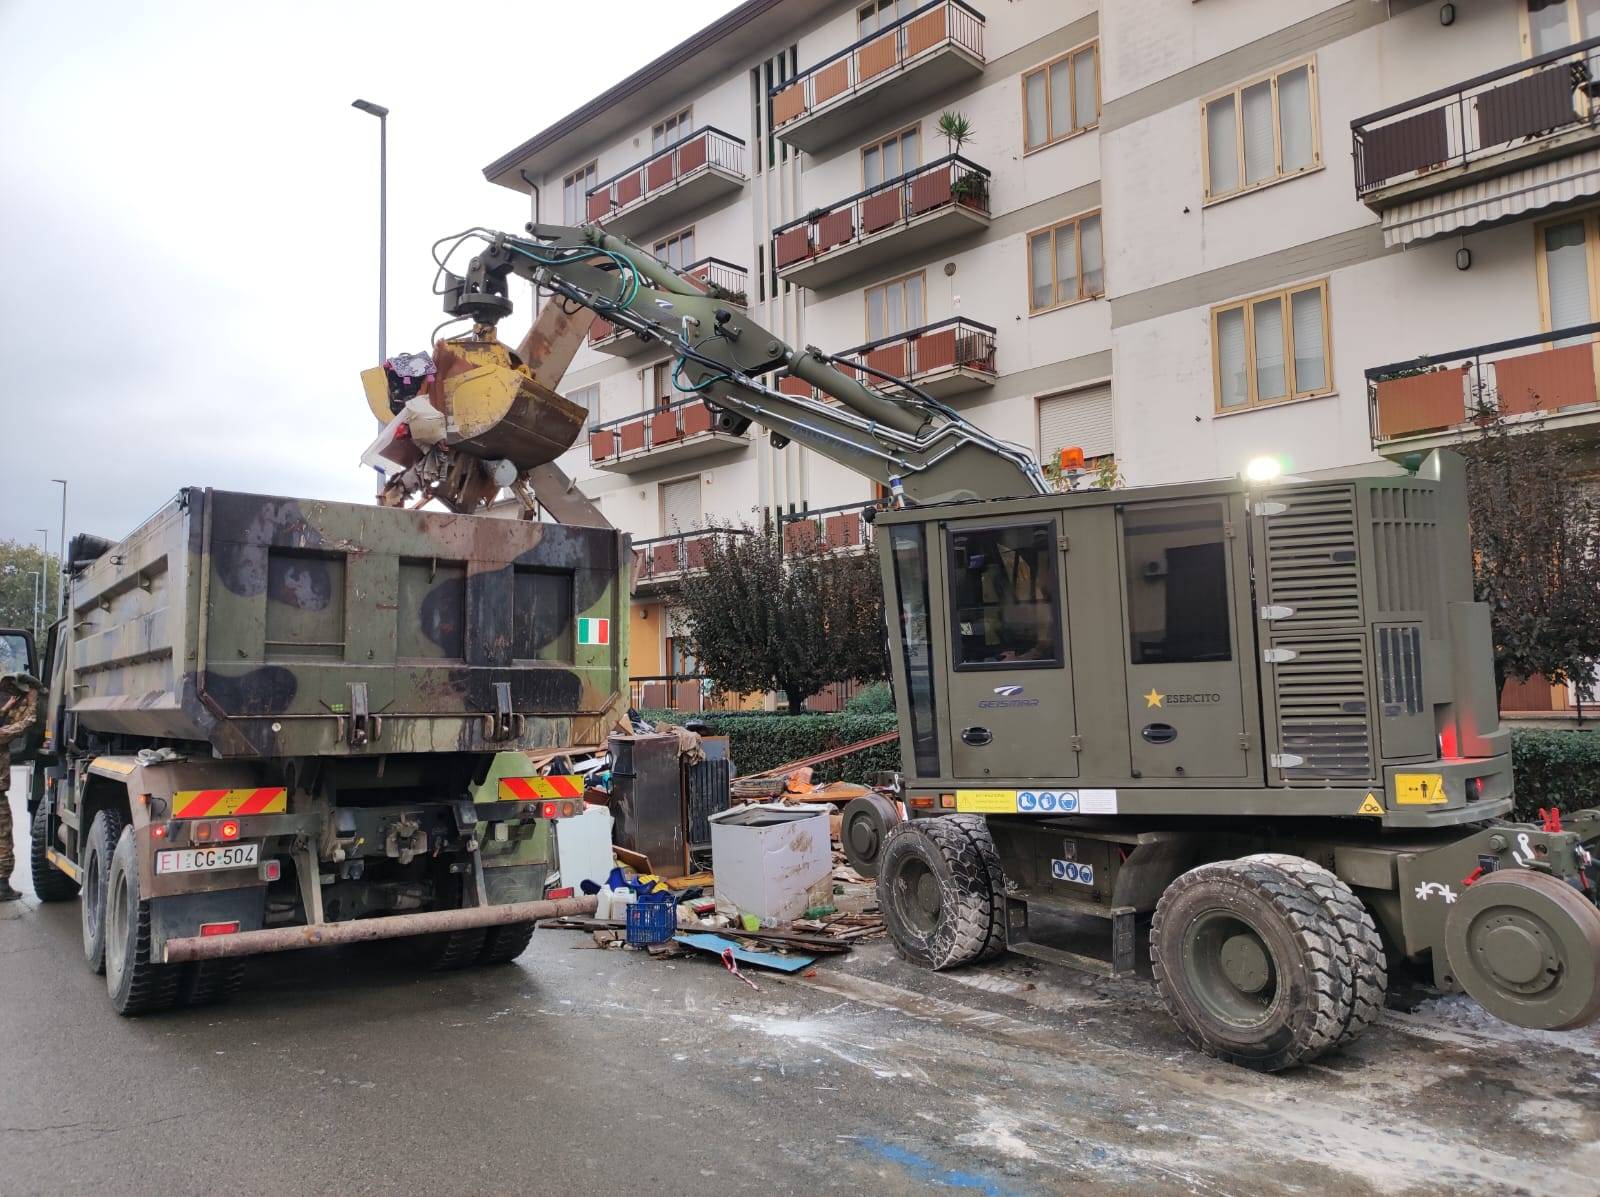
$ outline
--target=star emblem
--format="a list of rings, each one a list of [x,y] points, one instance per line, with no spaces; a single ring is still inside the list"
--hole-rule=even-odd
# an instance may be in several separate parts
[[[1165,696],[1153,687],[1151,691],[1143,696],[1146,702],[1148,708],[1158,708],[1162,707]]]

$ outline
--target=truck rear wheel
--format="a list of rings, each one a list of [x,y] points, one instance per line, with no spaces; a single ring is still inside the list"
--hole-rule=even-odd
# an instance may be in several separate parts
[[[124,822],[120,812],[104,808],[96,814],[85,837],[82,858],[80,918],[83,950],[86,963],[93,973],[105,973],[107,882],[110,865],[122,833]]]
[[[1304,1063],[1330,1049],[1341,1035],[1351,981],[1347,954],[1339,947],[1339,926],[1289,873],[1261,861],[1237,860],[1204,865],[1178,876],[1160,897],[1151,929],[1151,956],[1155,980],[1167,1009],[1194,1045],[1213,1057],[1261,1071],[1277,1071]]]
[[[988,945],[993,914],[993,897],[989,874],[981,857],[965,830],[947,818],[926,818],[900,823],[889,832],[881,859],[877,886],[879,903],[889,935],[899,953],[910,961],[939,971],[976,961]]]
[[[985,944],[977,959],[983,961],[997,958],[1006,951],[1006,905],[1004,872],[985,817],[979,814],[958,814],[946,817],[967,835],[976,850],[988,876],[991,902],[991,916]]]
[[[150,903],[141,896],[133,828],[123,828],[107,874],[106,931],[106,984],[112,1004],[119,1014],[130,1016],[169,1008],[176,999],[181,969],[151,960],[151,924]]]
[[[230,999],[242,985],[246,964],[245,960],[232,958],[217,958],[183,964],[176,1000],[178,1005],[187,1007],[219,1004]]]
[[[30,860],[32,884],[35,894],[41,902],[58,902],[70,900],[79,893],[79,884],[56,868],[48,859],[47,851],[50,846],[47,802],[41,801],[35,811],[31,829]]]
[[[1328,869],[1302,857],[1277,853],[1264,853],[1246,858],[1275,866],[1293,878],[1318,901],[1324,911],[1338,926],[1340,944],[1348,954],[1352,980],[1342,1030],[1335,1046],[1342,1046],[1360,1037],[1377,1018],[1386,1001],[1388,974],[1385,948],[1372,916],[1352,889]]]
[[[511,962],[520,957],[530,944],[535,928],[534,921],[500,925],[488,928],[477,959],[478,964],[491,965]]]
[[[479,927],[455,931],[432,933],[404,940],[397,944],[406,963],[422,971],[448,971],[469,966],[477,962],[487,939],[487,928]]]

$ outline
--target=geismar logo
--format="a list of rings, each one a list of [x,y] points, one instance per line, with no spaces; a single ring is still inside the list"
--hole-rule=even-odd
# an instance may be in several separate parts
[[[1001,685],[993,688],[994,698],[982,700],[977,704],[981,709],[991,709],[1039,706],[1039,699],[1027,697],[1023,685]]]

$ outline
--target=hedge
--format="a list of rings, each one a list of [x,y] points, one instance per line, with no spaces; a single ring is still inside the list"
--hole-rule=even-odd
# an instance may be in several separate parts
[[[1538,808],[1554,806],[1568,812],[1591,807],[1600,807],[1600,732],[1571,730],[1514,730],[1512,736],[1515,803],[1513,818],[1536,822]]]
[[[893,713],[872,715],[845,713],[791,715],[765,712],[693,712],[687,711],[642,711],[643,716],[654,721],[681,724],[696,720],[705,721],[712,735],[729,736],[729,749],[737,773],[743,775],[760,772],[803,758],[897,730],[897,718]],[[900,769],[898,740],[828,761],[814,768],[814,781],[844,780],[865,784],[873,772]]]

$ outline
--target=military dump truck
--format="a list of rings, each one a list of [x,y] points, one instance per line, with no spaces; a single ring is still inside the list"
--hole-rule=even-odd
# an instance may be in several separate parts
[[[444,270],[444,310],[473,322],[479,343],[510,310],[507,281],[516,275],[675,353],[674,383],[705,401],[718,428],[767,427],[775,450],[794,441],[881,484],[893,499],[877,517],[902,755],[898,803],[874,794],[844,812],[846,852],[877,875],[879,900],[894,944],[909,959],[944,969],[1012,950],[1114,974],[1133,969],[1138,934],[1148,927],[1153,974],[1172,1017],[1203,1051],[1264,1071],[1300,1064],[1361,1035],[1383,1006],[1391,959],[1426,967],[1441,991],[1464,991],[1508,1022],[1545,1029],[1577,1028],[1600,1016],[1600,810],[1513,823],[1509,736],[1497,719],[1489,611],[1474,601],[1461,460],[1437,451],[1410,473],[1375,465],[1369,477],[1233,480],[1104,492],[1081,470],[1056,494],[1027,449],[998,440],[913,384],[858,361],[786,345],[729,298],[602,227],[528,224],[525,236],[469,229],[456,242],[478,241],[461,273]],[[1109,932],[1109,952],[1082,951],[1082,917]]]
[[[526,947],[537,917],[586,910],[584,900],[544,901],[553,856],[551,822],[581,812],[581,783],[561,765],[569,751],[600,746],[625,711],[622,536],[613,530],[187,488],[122,542],[76,537],[69,555],[69,607],[45,646],[45,743],[37,757],[31,796],[34,889],[45,902],[80,898],[84,959],[105,977],[112,1005],[123,1015],[218,999],[238,984],[243,956],[301,946],[408,937],[411,963],[439,968],[511,960]]]

